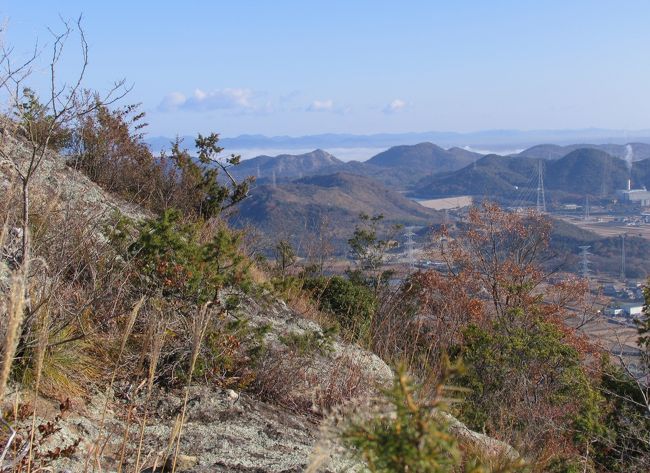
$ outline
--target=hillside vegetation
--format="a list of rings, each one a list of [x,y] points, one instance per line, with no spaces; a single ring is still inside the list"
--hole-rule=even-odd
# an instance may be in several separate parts
[[[82,52],[82,70],[77,81],[58,83],[57,66],[73,30],[68,24],[53,46],[49,92],[40,95],[28,87],[29,73],[10,73],[0,84],[14,84],[19,94],[6,105],[11,112],[2,118],[0,164],[0,336],[2,352],[0,367],[0,470],[15,473],[43,471],[143,472],[380,472],[384,473],[647,472],[650,466],[650,389],[647,385],[650,315],[640,318],[638,378],[624,359],[613,361],[568,324],[592,307],[585,280],[553,280],[544,264],[551,255],[552,222],[535,212],[513,214],[490,202],[470,209],[462,226],[442,225],[432,239],[431,255],[444,260],[445,271],[412,269],[398,278],[386,262],[395,243],[387,225],[406,219],[428,221],[437,215],[363,177],[343,173],[307,177],[283,185],[255,187],[253,178],[235,178],[240,156],[224,155],[217,133],[196,136],[193,155],[176,140],[169,154],[154,156],[142,140],[143,116],[136,106],[118,107],[115,102],[126,94],[119,85],[105,96],[82,90],[88,48],[80,21],[76,26]],[[289,234],[305,215],[321,216],[321,211],[340,215],[350,254],[349,266],[333,275],[323,270],[329,238],[315,238],[316,254],[299,262]],[[273,259],[264,258],[231,222],[237,208],[277,227]],[[362,214],[354,224],[344,221],[351,213],[379,211],[386,215]],[[489,155],[476,167],[503,159]]]

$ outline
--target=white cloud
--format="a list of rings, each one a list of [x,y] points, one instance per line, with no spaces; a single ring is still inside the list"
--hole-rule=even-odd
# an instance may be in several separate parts
[[[163,98],[162,102],[160,103],[159,108],[164,111],[172,110],[176,109],[184,104],[187,100],[184,94],[177,92],[172,92]]]
[[[251,110],[256,108],[253,102],[254,94],[252,90],[244,88],[228,88],[220,89],[210,92],[197,88],[191,96],[187,97],[181,93],[175,92],[168,94],[162,101],[159,108],[164,111],[177,110],[200,111],[206,111],[224,109],[228,109]]]
[[[325,100],[315,100],[308,106],[307,111],[319,112],[320,111],[326,111],[330,112],[334,110],[334,102],[330,99]]]
[[[384,113],[395,113],[403,109],[407,106],[407,104],[404,100],[400,99],[395,99],[392,101],[387,105],[383,108]]]

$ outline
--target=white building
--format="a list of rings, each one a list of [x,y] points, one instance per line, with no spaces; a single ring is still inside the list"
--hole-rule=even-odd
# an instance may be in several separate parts
[[[633,317],[640,316],[643,312],[644,305],[639,303],[632,303],[630,304],[626,304],[623,306],[623,310],[626,316]]]
[[[645,187],[641,189],[631,189],[631,180],[628,180],[627,189],[622,190],[618,190],[616,193],[621,202],[626,203],[639,204],[643,206],[650,206],[650,192]]]

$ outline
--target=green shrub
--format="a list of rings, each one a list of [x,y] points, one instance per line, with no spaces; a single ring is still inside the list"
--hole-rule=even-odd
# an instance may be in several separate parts
[[[174,210],[167,210],[158,218],[145,221],[141,226],[139,237],[128,249],[128,255],[136,267],[141,286],[162,296],[197,304],[215,302],[220,288],[236,285],[244,290],[251,283],[248,274],[249,264],[239,249],[240,234],[221,226],[214,231],[210,240],[203,242],[201,236],[203,222],[189,223],[182,222],[180,213]]]
[[[212,322],[205,334],[203,346],[197,360],[193,376],[198,379],[202,378],[226,386],[235,386],[239,389],[244,389],[253,381],[256,363],[263,357],[266,352],[264,337],[271,330],[269,325],[251,326],[247,319],[235,319],[230,321],[216,320]],[[182,372],[178,376],[182,378]]]
[[[498,319],[486,328],[471,326],[464,331],[464,343],[460,353],[467,371],[455,379],[456,384],[469,389],[469,393],[460,409],[460,416],[472,429],[485,431],[490,435],[506,435],[515,448],[522,448],[534,455],[551,456],[557,460],[569,461],[584,455],[591,458],[593,441],[606,433],[601,417],[603,401],[587,374],[578,351],[563,338],[563,332],[555,325],[535,318],[524,324],[517,321],[517,313],[506,319]],[[545,453],[536,450],[540,444],[554,451]],[[537,439],[538,445],[531,439]]]
[[[429,473],[451,471],[461,463],[461,451],[457,441],[450,433],[448,423],[431,408],[442,407],[438,404],[425,405],[416,398],[416,386],[403,369],[399,369],[393,387],[384,393],[388,404],[388,412],[379,412],[370,418],[352,421],[342,434],[343,443],[365,461],[372,472],[383,473],[408,472]]]
[[[599,439],[595,446],[597,453],[595,457],[597,464],[607,471],[625,473],[650,471],[650,417],[647,412],[646,403],[637,381],[617,365],[605,358],[602,363],[602,376],[601,389],[609,401],[605,414],[605,423],[608,429],[608,435]]]
[[[377,307],[377,299],[375,294],[368,286],[356,283],[340,276],[336,276],[329,278],[317,278],[305,280],[304,289],[311,291],[321,310],[328,312],[334,315],[343,330],[350,334],[356,339],[362,339],[368,335],[371,323]]]

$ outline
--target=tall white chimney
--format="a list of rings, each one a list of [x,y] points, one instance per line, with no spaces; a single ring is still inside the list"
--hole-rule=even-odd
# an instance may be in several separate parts
[[[631,179],[628,179],[627,184],[627,190],[630,191],[631,189]]]

